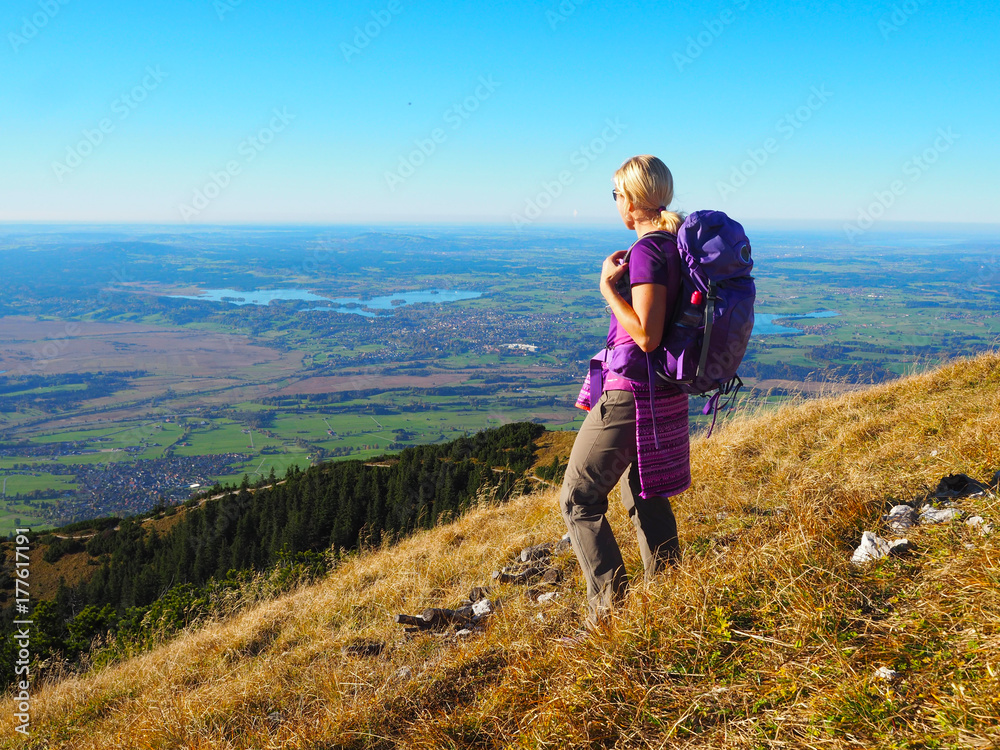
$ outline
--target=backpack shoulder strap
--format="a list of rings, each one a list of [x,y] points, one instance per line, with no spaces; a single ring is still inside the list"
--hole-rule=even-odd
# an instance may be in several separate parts
[[[655,230],[650,232],[637,239],[629,248],[624,259],[624,262],[628,262],[630,254],[636,245],[641,241],[654,235],[660,235],[677,240],[676,239],[676,234],[663,230]]]

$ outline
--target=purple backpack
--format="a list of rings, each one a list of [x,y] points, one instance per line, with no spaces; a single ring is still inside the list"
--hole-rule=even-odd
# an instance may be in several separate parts
[[[678,230],[677,244],[682,262],[683,276],[677,307],[664,333],[660,366],[656,368],[656,375],[662,380],[673,383],[684,392],[703,395],[718,390],[726,393],[739,382],[736,372],[748,345],[754,322],[755,283],[750,274],[753,267],[750,243],[742,226],[720,211],[699,211],[689,215]]]
[[[720,396],[735,395],[743,385],[736,372],[748,345],[754,322],[755,283],[750,273],[753,267],[750,244],[743,227],[721,211],[697,211],[686,217],[676,236],[682,271],[682,281],[675,309],[669,312],[660,347],[646,354],[637,346],[619,347],[607,353],[609,368],[628,378],[649,381],[651,406],[655,382],[672,384],[685,394],[711,395],[703,413],[718,412]],[[644,236],[652,239],[656,234],[665,239],[674,239],[670,232],[654,232]]]

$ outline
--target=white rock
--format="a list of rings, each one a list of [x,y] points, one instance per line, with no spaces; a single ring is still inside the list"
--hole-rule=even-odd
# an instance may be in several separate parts
[[[919,523],[919,517],[915,509],[908,505],[902,504],[893,507],[883,518],[887,522],[890,529],[897,532],[901,532]]]
[[[956,508],[948,508],[936,509],[930,506],[924,506],[920,511],[920,519],[922,523],[932,524],[952,521],[961,517],[962,511]]]
[[[994,530],[994,526],[991,522],[986,522],[984,518],[977,515],[967,519],[965,523],[969,526],[978,529],[981,535],[988,535]]]
[[[899,673],[892,669],[884,666],[877,668],[874,675],[876,679],[878,679],[889,682],[895,681],[899,677]]]
[[[471,635],[473,631],[467,628],[455,632],[455,637],[467,637]]]
[[[489,599],[483,598],[472,605],[472,610],[474,615],[481,616],[489,614],[493,612],[493,608]]]
[[[861,565],[865,563],[879,559],[889,554],[890,550],[890,546],[889,542],[869,531],[865,531],[862,536],[861,542],[859,546],[854,552],[851,558],[851,562],[856,565]]]
[[[558,598],[559,594],[558,592],[547,592],[539,596],[537,600],[540,603],[544,603],[552,600]]]
[[[404,680],[408,679],[412,677],[413,673],[412,669],[408,666],[404,666],[396,671],[395,676],[398,679]]]

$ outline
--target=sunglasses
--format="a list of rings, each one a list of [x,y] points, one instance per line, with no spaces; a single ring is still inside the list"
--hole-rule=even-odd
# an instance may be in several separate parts
[[[612,192],[613,200],[616,202],[619,196],[624,194],[618,192],[617,189],[613,189]]]

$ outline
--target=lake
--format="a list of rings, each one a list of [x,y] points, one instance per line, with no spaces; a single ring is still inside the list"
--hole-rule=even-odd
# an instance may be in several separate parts
[[[365,308],[383,310],[423,302],[444,303],[478,298],[482,296],[482,292],[477,292],[457,290],[443,290],[435,289],[422,291],[406,292],[371,298],[365,301],[352,298],[337,298],[328,300],[339,306],[331,307],[326,306],[309,308],[309,310],[325,310],[338,312],[354,313],[369,316],[374,316],[377,314],[354,308],[341,307],[352,304],[364,305]]]
[[[366,300],[358,298],[330,298],[315,294],[305,289],[279,289],[244,291],[229,289],[206,289],[199,295],[168,295],[168,297],[223,302],[238,305],[252,304],[265,306],[276,300],[293,300],[327,302],[331,305],[307,308],[307,311],[329,311],[343,313],[351,313],[367,317],[375,317],[379,314],[369,310],[389,310],[402,306],[424,302],[443,303],[479,298],[483,293],[471,291],[434,289],[404,292],[376,297]]]
[[[775,319],[805,319],[837,317],[839,313],[835,311],[822,311],[804,314],[779,314],[755,313],[754,318],[753,336],[764,335],[789,335],[802,333],[798,329],[774,323]]]

